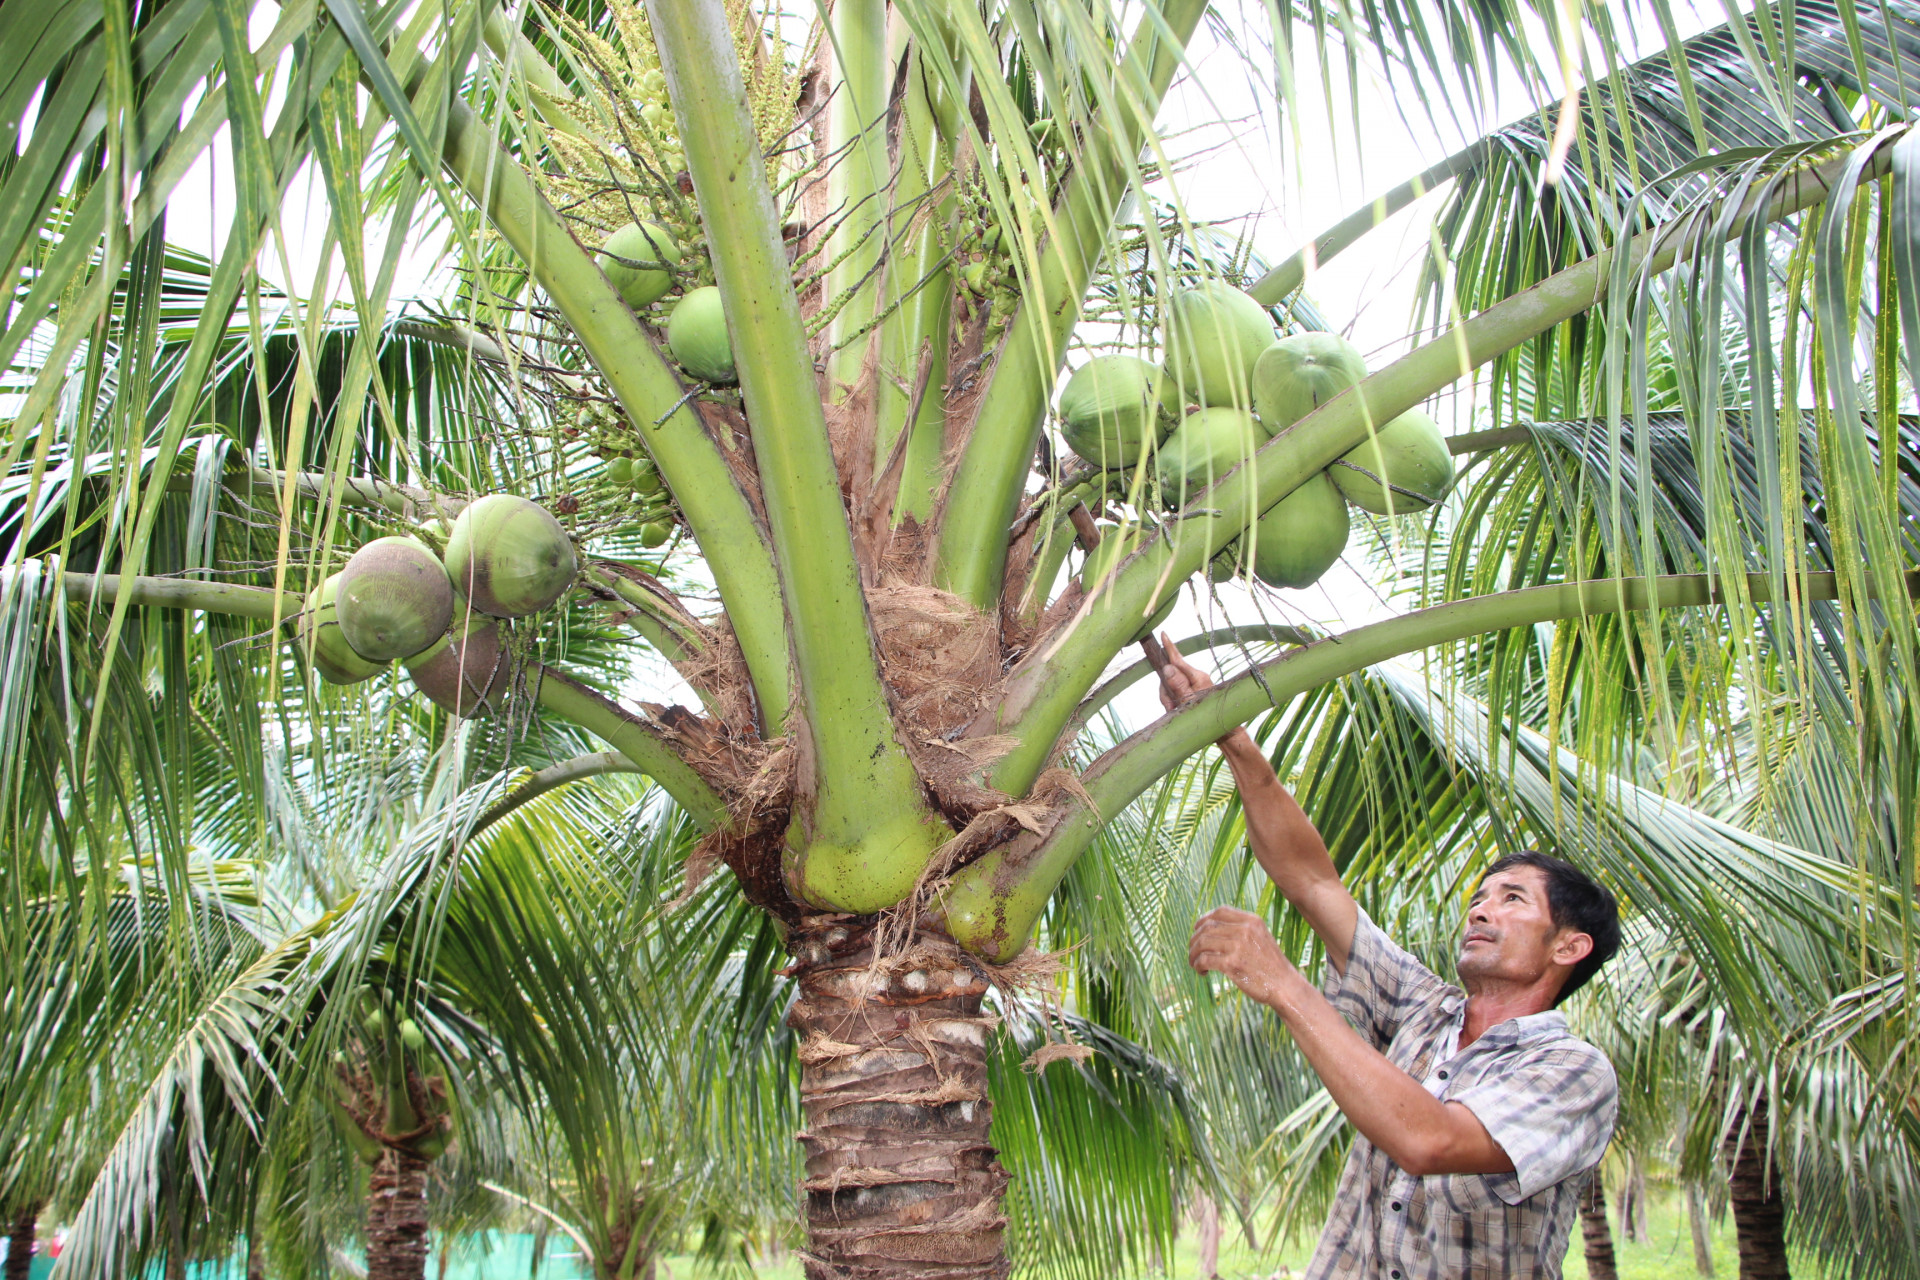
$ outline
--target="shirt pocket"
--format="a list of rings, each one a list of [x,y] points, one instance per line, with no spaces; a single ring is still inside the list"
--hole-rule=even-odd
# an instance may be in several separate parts
[[[1462,1174],[1441,1176],[1430,1180],[1439,1184],[1439,1199],[1450,1215],[1459,1217],[1490,1218],[1494,1220],[1486,1224],[1494,1231],[1504,1235],[1505,1215],[1511,1207],[1500,1195],[1496,1187],[1497,1180],[1513,1181],[1512,1175],[1480,1175]]]

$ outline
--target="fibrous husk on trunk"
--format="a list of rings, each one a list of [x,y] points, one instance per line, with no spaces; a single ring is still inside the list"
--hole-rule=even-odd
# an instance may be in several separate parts
[[[427,1252],[427,1161],[399,1147],[389,1147],[370,1174],[366,1236],[367,1280],[424,1280]]]
[[[27,1280],[30,1274],[32,1258],[35,1251],[37,1227],[40,1205],[38,1201],[29,1200],[19,1206],[9,1227],[8,1246],[3,1280]]]
[[[989,982],[953,942],[937,935],[920,934],[902,954],[877,958],[869,932],[837,917],[809,917],[793,935],[800,991],[787,1019],[800,1038],[801,1094],[806,1127],[798,1136],[806,1151],[804,1191],[809,1231],[805,1270],[810,1280],[998,1280],[1008,1274],[1000,1200],[1008,1180],[989,1141],[986,1052],[996,1019],[981,1009]]]
[[[1736,1119],[1726,1138],[1727,1154],[1731,1157],[1730,1202],[1735,1228],[1740,1280],[1786,1280],[1790,1275],[1784,1228],[1784,1210],[1777,1168],[1773,1166],[1770,1145],[1770,1107],[1765,1093]]]

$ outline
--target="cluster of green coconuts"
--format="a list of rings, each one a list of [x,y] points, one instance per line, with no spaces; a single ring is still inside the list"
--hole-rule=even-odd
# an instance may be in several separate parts
[[[403,535],[381,537],[366,544],[309,595],[298,621],[300,637],[322,677],[335,684],[366,681],[399,660],[421,692],[446,711],[468,718],[499,710],[511,684],[511,661],[499,622],[537,612],[554,604],[574,582],[578,566],[573,544],[553,514],[526,498],[496,493],[464,507],[447,530],[443,555],[419,538]]]
[[[632,222],[608,235],[595,261],[630,308],[638,311],[663,299],[674,286],[673,269],[683,262],[683,250],[665,229],[653,223]],[[673,306],[666,324],[667,346],[677,364],[691,377],[710,384],[732,385],[738,378],[720,292],[714,285],[690,289]]]
[[[1165,369],[1130,355],[1099,356],[1075,372],[1062,391],[1058,405],[1066,444],[1080,458],[1105,469],[1141,468],[1148,457],[1160,491],[1169,504],[1179,506],[1247,459],[1265,442],[1368,375],[1363,358],[1352,345],[1332,333],[1312,332],[1277,338],[1266,309],[1246,293],[1216,280],[1176,295],[1169,310]],[[1348,504],[1388,517],[1426,509],[1446,494],[1455,479],[1452,458],[1438,426],[1421,410],[1411,410],[1380,427],[1363,443],[1270,509],[1214,560],[1209,576],[1221,582],[1246,570],[1272,587],[1310,587],[1340,558],[1350,534]],[[1140,535],[1108,537],[1088,559],[1093,581],[1132,550]]]

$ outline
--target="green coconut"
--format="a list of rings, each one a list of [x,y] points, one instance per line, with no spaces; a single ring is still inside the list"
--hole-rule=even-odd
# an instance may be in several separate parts
[[[667,542],[671,535],[671,526],[664,522],[653,521],[641,524],[639,534],[642,546],[648,549],[656,548]]]
[[[638,309],[656,301],[670,290],[673,280],[669,267],[678,265],[682,258],[682,250],[667,231],[655,224],[634,222],[614,231],[604,242],[596,262],[630,308]],[[629,263],[665,264],[661,265],[633,265]]]
[[[1359,350],[1334,333],[1314,332],[1291,335],[1272,344],[1257,360],[1252,377],[1253,406],[1268,432],[1275,435],[1364,378],[1368,372]]]
[[[1256,361],[1274,343],[1274,330],[1267,310],[1249,295],[1219,281],[1210,281],[1175,296],[1170,307],[1168,342],[1170,355],[1169,367],[1184,405],[1252,407],[1250,381]]]
[[[1104,588],[1121,562],[1137,550],[1150,534],[1139,525],[1121,526],[1105,522],[1096,525],[1102,536],[1099,544],[1085,557],[1078,578],[1082,590],[1090,596]],[[1131,644],[1148,634],[1169,617],[1178,601],[1178,581],[1169,581],[1160,587],[1165,594],[1151,615],[1127,642]],[[1108,607],[1106,599],[1094,608]]]
[[[577,563],[572,543],[554,516],[538,504],[515,495],[497,494],[484,497],[466,507],[455,521],[447,546],[446,564],[454,584],[478,612],[498,617],[520,617],[551,606],[575,580]]]
[[[361,682],[380,673],[389,664],[367,660],[354,651],[341,633],[334,604],[341,575],[335,572],[309,594],[297,625],[297,632],[304,651],[310,652],[314,668],[330,683],[346,685]]]
[[[720,292],[716,286],[704,286],[688,292],[674,308],[667,326],[668,345],[675,359],[688,374],[709,383],[730,384],[736,381],[737,373]]]
[[[1449,491],[1454,479],[1454,465],[1444,437],[1430,416],[1416,408],[1398,416],[1332,466],[1329,472],[1347,500],[1370,512],[1382,515],[1408,514],[1429,508]]]
[[[438,706],[456,716],[468,718],[487,716],[502,708],[511,686],[511,659],[501,642],[499,624],[464,609],[455,632],[405,664],[416,687]]]
[[[1331,478],[1324,470],[1311,478],[1263,515],[1240,541],[1240,555],[1245,556],[1245,545],[1251,538],[1253,575],[1273,587],[1300,589],[1313,585],[1340,557],[1349,539],[1350,519],[1344,499]]]
[[[360,658],[383,663],[420,653],[446,632],[453,614],[454,591],[445,566],[426,544],[409,536],[387,536],[364,545],[348,561],[338,576],[336,612],[341,634]]]
[[[1076,371],[1061,392],[1058,409],[1064,424],[1062,434],[1069,448],[1080,458],[1103,468],[1133,467],[1150,441],[1157,445],[1171,430],[1172,423],[1163,401],[1165,384],[1163,372],[1147,361],[1127,354],[1097,357]]]
[[[1240,409],[1220,407],[1204,409],[1186,417],[1160,448],[1156,461],[1156,472],[1168,499],[1183,504],[1248,459],[1268,438],[1251,413]]]

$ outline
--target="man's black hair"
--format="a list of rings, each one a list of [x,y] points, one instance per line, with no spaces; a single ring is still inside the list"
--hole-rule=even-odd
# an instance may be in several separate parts
[[[1584,985],[1619,948],[1620,939],[1618,904],[1612,893],[1572,863],[1535,850],[1528,850],[1500,857],[1481,875],[1481,885],[1498,873],[1521,865],[1539,869],[1547,880],[1549,914],[1555,927],[1588,934],[1594,943],[1591,952],[1574,966],[1554,1002],[1556,1007]]]

